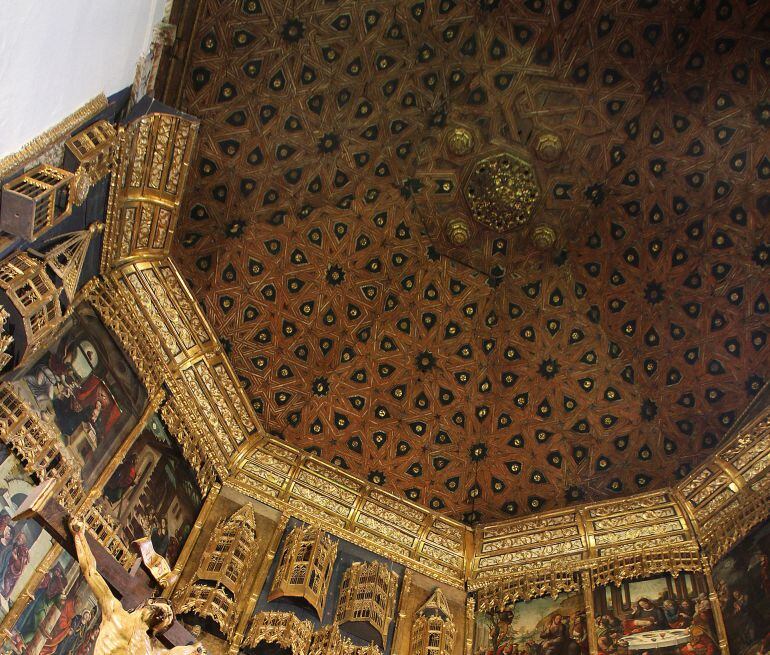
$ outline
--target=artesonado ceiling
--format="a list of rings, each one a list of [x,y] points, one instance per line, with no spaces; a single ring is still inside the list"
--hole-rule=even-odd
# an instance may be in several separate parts
[[[200,143],[173,254],[222,342],[265,428],[289,442],[404,497],[472,523],[661,487],[679,479],[712,451],[767,378],[770,139],[770,14],[764,2],[513,0],[358,1],[200,0],[180,83],[179,107],[202,118]],[[503,159],[523,163],[536,197],[519,228],[497,231],[472,218],[470,187],[487,190],[493,208],[511,199],[478,179]],[[467,240],[452,243],[452,221]]]

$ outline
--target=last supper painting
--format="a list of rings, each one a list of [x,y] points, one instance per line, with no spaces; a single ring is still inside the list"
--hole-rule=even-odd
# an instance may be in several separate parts
[[[134,371],[89,304],[81,304],[63,327],[61,336],[28,367],[15,377],[13,384],[20,396],[41,419],[59,434],[69,454],[78,466],[85,487],[89,487],[131,429],[136,425],[146,402],[146,394]]]
[[[644,652],[663,650],[669,653],[683,655],[719,655],[718,638],[706,581],[702,575],[691,573],[682,573],[675,577],[668,574],[645,579],[623,581],[620,586],[608,585],[596,589],[594,593],[598,652],[607,655],[615,653],[634,653],[640,655]]]

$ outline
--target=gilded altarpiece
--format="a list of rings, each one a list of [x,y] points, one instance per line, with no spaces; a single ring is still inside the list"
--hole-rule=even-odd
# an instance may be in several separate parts
[[[189,579],[218,520],[248,503],[255,508],[261,544],[253,556],[260,564],[237,601],[237,618],[232,643],[219,643],[223,651],[237,649],[279,613],[295,615],[296,607],[271,605],[264,597],[288,519],[310,522],[349,542],[336,567],[329,594],[337,594],[340,573],[358,557],[391,562],[401,575],[405,566],[456,591],[451,610],[466,629],[454,650],[487,655],[575,655],[632,651],[646,633],[684,630],[677,643],[649,642],[683,655],[713,655],[724,644],[724,627],[734,654],[765,653],[767,528],[761,528],[736,547],[736,542],[767,515],[770,456],[766,397],[726,436],[718,453],[672,488],[485,525],[472,529],[381,490],[264,434],[222,347],[168,255],[196,129],[180,118],[147,117],[120,131],[118,175],[113,175],[102,279],[83,292],[126,353],[125,357],[86,304],[60,330],[46,352],[13,376],[13,386],[26,406],[57,435],[89,489],[99,477],[109,507],[106,513],[122,521],[121,503],[136,486],[128,435],[135,435],[148,402],[143,386],[158,403],[169,433],[178,440],[207,501],[175,554],[158,517],[157,524],[120,525],[126,539],[149,527],[160,549],[176,555],[177,590]],[[9,577],[6,604],[21,612],[7,622],[5,651],[35,655],[90,654],[97,616],[70,557],[53,547],[40,559],[31,553],[17,581]],[[0,557],[23,563],[22,534],[35,546],[35,523],[13,524],[3,518],[22,499],[13,489],[25,476],[5,458]],[[399,597],[392,636],[386,640],[402,649],[417,602]],[[28,602],[24,608],[12,607],[26,576]],[[465,583],[474,594],[462,612]],[[330,596],[327,613],[333,613],[335,604]]]

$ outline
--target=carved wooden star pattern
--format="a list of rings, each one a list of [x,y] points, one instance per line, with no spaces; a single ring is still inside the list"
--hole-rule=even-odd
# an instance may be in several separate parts
[[[174,254],[223,342],[258,414],[273,434],[401,495],[472,523],[662,486],[682,476],[715,447],[765,381],[768,368],[767,338],[770,180],[770,15],[762,2],[527,0],[346,1],[202,0],[183,80],[183,109],[202,117],[199,151]],[[542,196],[533,222],[554,228],[557,242],[546,251],[535,250],[524,229],[500,234],[472,222],[459,189],[473,160],[507,146],[532,162]],[[472,238],[460,247],[447,242],[443,227],[451,216],[463,216],[472,223]],[[474,144],[468,155],[454,156],[446,148],[447,132],[458,125],[471,130]],[[538,155],[541,136],[556,135],[563,151],[552,161]]]

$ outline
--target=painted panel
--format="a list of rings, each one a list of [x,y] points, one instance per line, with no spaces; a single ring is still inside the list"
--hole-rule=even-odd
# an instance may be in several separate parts
[[[510,603],[504,609],[477,613],[474,628],[474,652],[478,655],[588,655],[585,603],[581,592],[559,594],[556,598],[548,597]]]
[[[22,612],[15,624],[6,634],[3,651],[6,655],[92,655],[101,617],[95,598],[80,573],[78,563],[66,553],[62,554],[35,590],[32,599]]]
[[[682,573],[675,578],[668,574],[645,579],[624,581],[620,586],[608,585],[597,588],[594,592],[599,652],[605,654],[628,651],[633,652],[665,647],[668,652],[684,655],[715,655],[719,652],[716,631],[711,604],[708,598],[707,583],[702,574]]]
[[[766,522],[755,530],[723,558],[714,569],[713,575],[724,619],[731,655],[744,655],[769,652],[770,646],[770,522]]]
[[[15,377],[13,384],[24,401],[58,432],[70,455],[80,465],[84,488],[89,489],[131,429],[135,426],[147,400],[146,392],[125,357],[104,328],[90,305],[81,304],[64,326],[60,336],[36,361]]]
[[[103,488],[103,505],[107,512],[115,518],[121,527],[121,535],[127,543],[142,537],[150,537],[156,552],[167,558],[173,566],[202,505],[201,494],[193,471],[182,455],[178,445],[168,434],[159,417],[154,414]]]
[[[0,443],[0,618],[4,617],[17,600],[31,574],[48,551],[52,543],[50,537],[35,520],[13,521],[12,517],[34,486],[32,481],[21,467],[18,460]]]

